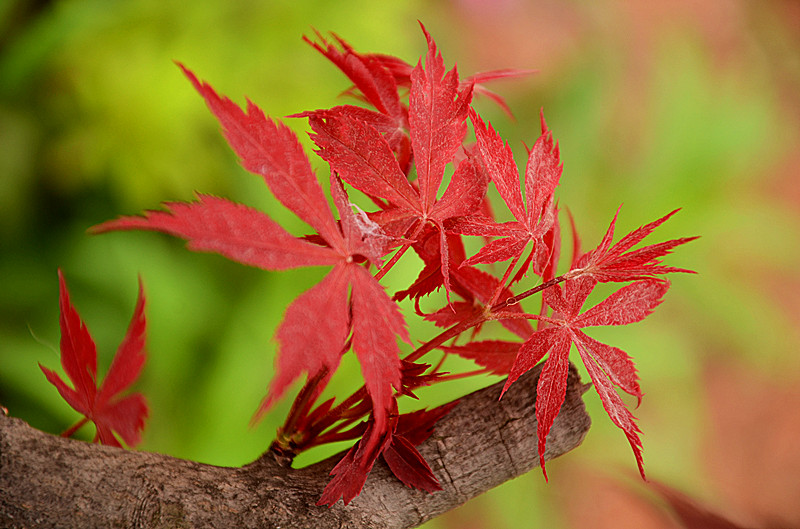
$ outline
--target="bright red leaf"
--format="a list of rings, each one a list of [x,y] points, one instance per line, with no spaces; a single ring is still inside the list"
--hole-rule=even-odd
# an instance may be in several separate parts
[[[638,280],[672,272],[696,273],[686,269],[661,265],[661,258],[667,255],[676,247],[696,239],[699,237],[680,238],[631,250],[631,248],[640,242],[655,229],[680,210],[675,210],[662,217],[631,232],[612,246],[615,224],[619,210],[618,210],[602,240],[596,249],[580,257],[566,276],[573,278],[588,275],[601,282],[624,281]],[[575,238],[575,248],[579,243]]]
[[[338,253],[329,247],[317,245],[291,235],[264,213],[244,205],[234,203],[226,199],[205,195],[198,195],[199,201],[188,203],[173,202],[164,204],[168,211],[147,211],[144,216],[122,217],[92,228],[93,234],[117,230],[150,230],[165,233],[186,239],[188,248],[194,251],[214,252],[240,263],[269,270],[282,270],[305,266],[334,265],[340,258]],[[328,237],[341,246],[341,241],[333,237]]]
[[[585,334],[580,328],[601,325],[622,325],[641,321],[660,303],[669,286],[668,281],[649,279],[638,281],[622,288],[597,305],[580,314],[580,310],[597,282],[593,277],[584,277],[566,281],[563,288],[556,286],[545,291],[544,300],[555,311],[550,318],[538,317],[552,324],[534,333],[520,348],[503,391],[504,392],[523,374],[536,365],[544,356],[548,356],[537,386],[536,411],[538,430],[540,463],[544,473],[544,457],[547,435],[565,399],[569,351],[574,343],[609,416],[616,425],[623,430],[634,452],[640,471],[644,477],[638,428],[632,415],[614,389],[615,386],[640,399],[642,395],[633,362],[625,352],[597,341]]]
[[[531,251],[513,280],[521,279],[532,261],[536,264],[536,273],[541,275],[547,264],[551,251],[545,241],[545,236],[553,230],[557,220],[552,196],[562,173],[558,144],[553,142],[552,133],[541,116],[542,134],[530,150],[525,173],[525,191],[527,208],[521,193],[519,173],[510,148],[491,126],[487,126],[473,110],[470,115],[474,125],[478,150],[488,173],[516,221],[499,224],[491,219],[473,216],[460,220],[452,230],[460,234],[489,237],[502,237],[489,242],[478,253],[466,260],[464,264],[491,263],[509,260],[514,264],[522,255],[528,244],[532,243]]]
[[[93,441],[119,447],[120,443],[115,434],[120,436],[127,446],[133,447],[140,443],[145,420],[148,415],[148,407],[145,398],[139,393],[121,396],[138,378],[146,358],[145,349],[146,323],[144,313],[145,300],[142,286],[140,281],[137,303],[127,332],[101,385],[97,387],[97,357],[96,346],[86,326],[71,303],[67,287],[62,274],[59,269],[60,300],[61,364],[73,386],[69,387],[56,372],[39,365],[49,382],[53,384],[68,404],[96,425],[97,432]]]
[[[470,213],[479,205],[485,195],[486,183],[469,155],[459,163],[449,186],[439,201],[437,197],[444,174],[445,165],[453,161],[466,132],[466,118],[471,95],[471,85],[459,91],[458,75],[455,68],[447,72],[433,40],[423,28],[429,46],[424,68],[421,61],[411,72],[411,86],[408,116],[413,157],[417,171],[416,187],[409,183],[402,164],[395,158],[396,149],[377,128],[357,114],[353,114],[344,106],[337,113],[329,110],[305,113],[314,132],[312,138],[319,148],[318,154],[329,163],[342,179],[371,197],[387,201],[386,209],[378,218],[383,226],[399,226],[401,231],[390,234],[399,237],[416,237],[427,223],[432,223],[440,232],[440,253],[443,282],[449,296],[450,282],[447,240],[443,224],[450,218]],[[405,233],[415,228],[416,233]]]

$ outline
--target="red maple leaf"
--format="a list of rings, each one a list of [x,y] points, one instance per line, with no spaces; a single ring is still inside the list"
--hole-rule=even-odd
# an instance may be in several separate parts
[[[133,447],[140,443],[145,420],[148,415],[148,407],[145,399],[139,392],[122,397],[122,393],[133,384],[141,372],[146,356],[144,348],[146,328],[144,309],[145,300],[142,286],[140,281],[137,303],[127,332],[101,385],[97,387],[97,353],[95,344],[86,326],[71,303],[67,287],[62,274],[59,269],[60,298],[61,364],[73,387],[69,387],[57,373],[39,364],[48,381],[54,385],[64,400],[86,418],[64,433],[68,437],[88,420],[95,423],[97,432],[93,441],[118,447],[122,446],[114,433],[120,436],[127,446]]]
[[[588,326],[621,325],[641,321],[660,303],[669,286],[665,280],[647,279],[635,282],[622,288],[597,305],[582,313],[581,309],[597,281],[591,277],[585,276],[577,279],[567,280],[562,287],[557,285],[544,291],[544,300],[554,311],[551,317],[534,317],[552,324],[530,336],[520,347],[503,391],[504,392],[523,374],[535,366],[544,356],[548,355],[537,386],[536,411],[540,461],[544,474],[544,457],[547,435],[564,402],[571,344],[575,345],[608,414],[614,424],[623,430],[634,452],[640,471],[644,477],[641,452],[640,431],[632,415],[616,392],[615,386],[640,400],[642,395],[634,365],[630,357],[622,350],[602,343],[586,335],[581,329]]]
[[[366,261],[379,266],[387,238],[376,223],[354,213],[338,178],[331,174],[331,192],[340,217],[339,223],[334,219],[321,187],[295,135],[286,127],[266,116],[250,101],[246,113],[228,98],[219,96],[210,85],[200,82],[188,69],[181,67],[222,125],[224,134],[245,168],[263,177],[275,196],[287,207],[316,230],[324,246],[292,236],[262,212],[224,199],[199,194],[199,202],[166,204],[169,211],[151,211],[140,217],[123,217],[94,227],[95,232],[138,229],[159,231],[187,239],[190,250],[215,252],[241,263],[271,270],[280,270],[304,266],[334,266],[324,279],[291,303],[276,333],[279,349],[276,362],[277,372],[255,419],[286,391],[289,385],[304,373],[313,376],[324,370],[333,372],[351,343],[361,365],[366,387],[372,400],[376,428],[370,444],[370,450],[387,427],[386,418],[393,401],[393,388],[401,390],[401,367],[396,336],[410,342],[403,319],[398,308],[375,278],[359,262]]]
[[[332,62],[352,81],[353,85],[346,93],[373,106],[375,110],[347,105],[332,108],[327,112],[348,114],[368,123],[382,134],[396,156],[400,167],[407,173],[410,161],[409,109],[401,100],[398,87],[411,88],[414,67],[400,58],[382,54],[361,54],[338,35],[332,34],[335,44],[327,41],[320,33],[315,31],[318,43],[304,36],[304,40]],[[499,105],[508,115],[512,114],[504,99],[484,86],[486,82],[532,74],[533,70],[504,69],[478,73],[461,80],[458,86],[459,92],[471,88],[474,93],[484,95]],[[296,115],[307,116],[314,114],[310,112]]]
[[[677,209],[654,221],[632,231],[612,246],[615,225],[619,211],[618,209],[598,247],[584,255],[579,254],[580,243],[576,235],[574,241],[575,254],[572,269],[564,276],[571,278],[589,275],[600,282],[622,282],[636,280],[673,272],[696,273],[691,270],[661,265],[661,258],[667,255],[676,247],[699,238],[695,237],[681,238],[646,246],[635,250],[630,249],[640,242],[656,228],[676,213]]]
[[[440,349],[448,353],[456,354],[464,358],[470,359],[482,367],[486,368],[487,372],[497,375],[508,375],[513,365],[517,354],[522,343],[499,340],[485,340],[483,341],[476,341],[460,346],[441,346]]]
[[[489,242],[476,254],[465,261],[464,265],[512,260],[512,269],[528,245],[532,243],[531,251],[512,281],[520,279],[528,269],[532,260],[536,265],[536,273],[541,275],[550,257],[550,248],[545,242],[545,236],[553,230],[556,223],[556,211],[553,205],[553,194],[562,173],[558,144],[553,142],[552,134],[541,115],[542,133],[530,151],[525,173],[525,190],[527,208],[521,193],[519,173],[510,148],[490,125],[488,130],[483,120],[472,110],[469,115],[474,125],[478,150],[488,173],[516,221],[497,224],[493,219],[472,215],[462,220],[451,230],[461,234],[488,237],[502,237]]]
[[[320,33],[316,32],[319,42],[314,42],[304,36],[304,40],[321,53],[340,69],[354,84],[349,93],[373,106],[375,111],[360,107],[345,105],[328,109],[333,113],[342,112],[358,118],[374,127],[382,133],[404,171],[408,169],[410,161],[410,141],[407,133],[408,127],[408,108],[401,102],[395,76],[385,63],[377,56],[359,54],[346,42],[334,33],[333,37],[339,47],[327,41]],[[314,113],[302,113],[296,117],[309,115]]]
[[[420,410],[390,418],[391,429],[383,434],[379,442],[371,448],[361,440],[354,445],[331,471],[333,477],[324,490],[317,505],[333,505],[340,497],[346,505],[360,493],[373,466],[378,457],[382,457],[394,475],[407,486],[430,492],[441,490],[441,486],[426,461],[415,448],[430,436],[436,422],[447,414],[458,403],[455,401],[430,410]],[[373,433],[373,424],[369,423],[363,438],[369,438]]]
[[[514,69],[509,68],[476,73],[460,81],[460,85],[462,89],[472,84],[474,94],[479,94],[487,97],[496,103],[509,117],[513,117],[511,111],[503,97],[484,86],[484,83],[496,80],[512,78],[528,75],[536,72],[536,70]],[[363,56],[379,61],[393,76],[397,86],[406,87],[411,87],[411,73],[414,67],[400,58],[381,54],[368,54]]]
[[[373,218],[396,236],[416,239],[429,222],[439,230],[440,257],[443,281],[448,296],[451,290],[448,242],[443,225],[448,219],[472,213],[484,198],[487,183],[469,153],[457,166],[449,184],[439,200],[437,197],[447,164],[453,161],[467,131],[466,118],[471,98],[471,85],[460,90],[457,69],[445,71],[444,63],[432,38],[422,27],[429,46],[424,68],[421,60],[410,74],[411,82],[408,117],[411,144],[417,176],[415,184],[409,182],[403,166],[396,158],[396,149],[374,124],[364,119],[362,110],[354,112],[348,107],[305,113],[314,132],[312,138],[319,148],[318,154],[327,161],[343,180],[376,200],[385,209]],[[381,102],[367,94],[367,100],[376,105]]]

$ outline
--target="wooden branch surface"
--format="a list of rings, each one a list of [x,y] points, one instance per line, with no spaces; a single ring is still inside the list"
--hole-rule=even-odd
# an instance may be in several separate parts
[[[361,495],[345,507],[341,501],[330,508],[315,505],[329,478],[328,474],[342,454],[302,469],[286,468],[267,454],[243,468],[222,468],[153,453],[129,451],[62,438],[35,430],[19,419],[0,415],[0,527],[9,528],[243,528],[413,528],[500,484],[539,466],[534,409],[535,391],[541,366],[537,366],[512,386],[502,400],[498,399],[503,382],[469,394],[437,425],[434,434],[418,447],[445,489],[433,494],[408,488],[396,479],[380,459],[376,464]],[[571,365],[566,400],[548,438],[545,460],[557,457],[580,445],[590,425],[581,397],[585,389]]]

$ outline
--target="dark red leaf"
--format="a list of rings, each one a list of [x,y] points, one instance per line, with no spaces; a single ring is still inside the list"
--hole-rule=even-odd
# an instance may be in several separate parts
[[[345,505],[349,504],[362,490],[368,475],[378,457],[391,440],[391,432],[385,432],[377,436],[378,440],[368,445],[367,440],[376,438],[374,423],[370,422],[362,438],[348,451],[340,462],[334,467],[330,473],[333,477],[325,488],[317,505],[332,505],[342,498]]]
[[[415,399],[419,399],[413,390],[425,386],[430,386],[447,373],[441,372],[433,372],[426,374],[424,373],[430,368],[430,364],[422,364],[410,362],[403,360],[401,362],[401,387],[399,394],[409,396]]]
[[[393,474],[407,486],[430,492],[443,490],[426,461],[415,448],[413,444],[403,437],[398,435],[393,435],[390,442],[382,452],[383,457]]]
[[[429,410],[425,409],[403,414],[399,416],[396,428],[395,433],[404,437],[415,446],[417,446],[426,440],[434,432],[434,426],[454,408],[458,404],[458,400],[456,400]]]
[[[651,481],[649,484],[668,504],[682,524],[687,529],[745,529],[744,526],[734,523],[719,514],[714,512],[697,500],[678,490],[662,483]],[[780,522],[774,527],[781,527]]]
[[[490,370],[491,373],[497,375],[508,375],[522,344],[519,342],[512,342],[497,340],[474,341],[462,346],[439,347],[444,351],[451,354],[456,354],[461,357],[473,360],[477,364]]]

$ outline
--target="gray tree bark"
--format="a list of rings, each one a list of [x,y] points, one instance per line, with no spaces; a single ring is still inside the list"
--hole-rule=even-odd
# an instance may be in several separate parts
[[[7,528],[238,528],[413,528],[504,482],[539,466],[534,408],[536,385],[542,366],[538,366],[522,377],[498,400],[503,382],[465,396],[437,426],[432,436],[417,448],[431,466],[444,490],[431,494],[405,487],[379,459],[359,496],[346,507],[340,501],[331,508],[315,505],[329,478],[328,474],[342,454],[305,468],[291,469],[267,453],[242,469],[217,467],[146,452],[129,451],[62,438],[35,430],[21,420],[0,414],[0,527]],[[574,367],[570,366],[566,399],[548,437],[545,460],[553,459],[579,446],[591,425],[581,397],[585,390]]]

